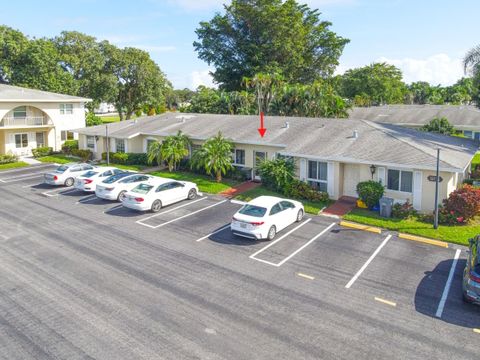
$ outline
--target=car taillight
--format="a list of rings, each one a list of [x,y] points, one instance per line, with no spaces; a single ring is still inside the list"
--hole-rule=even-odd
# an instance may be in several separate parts
[[[84,183],[87,184],[89,184],[93,182],[93,180],[89,179],[84,179]]]
[[[262,221],[260,222],[250,222],[251,225],[255,226],[259,226],[264,224],[264,222]]]
[[[470,272],[469,275],[470,280],[474,281],[472,282],[480,283],[480,277],[475,274],[472,272]]]
[[[58,180],[58,178],[55,174],[53,178],[55,181]]]
[[[144,200],[144,198],[138,197],[136,197],[135,200],[137,202],[143,202]]]

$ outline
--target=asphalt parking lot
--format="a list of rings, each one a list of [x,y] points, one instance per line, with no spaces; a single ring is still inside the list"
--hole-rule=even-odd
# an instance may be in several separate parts
[[[0,358],[9,359],[309,359],[471,359],[477,357],[480,326],[480,307],[464,304],[461,297],[461,283],[467,248],[454,246],[447,249],[400,239],[387,233],[377,234],[340,227],[333,218],[306,216],[303,221],[284,230],[271,242],[258,242],[233,236],[228,227],[231,218],[241,205],[221,197],[208,195],[166,207],[156,214],[135,212],[76,190],[42,184],[41,175],[53,166],[42,165],[37,167],[0,172],[0,214],[3,221],[0,236]]]

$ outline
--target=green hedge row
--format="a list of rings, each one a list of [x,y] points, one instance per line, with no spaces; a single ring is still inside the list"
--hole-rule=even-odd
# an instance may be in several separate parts
[[[148,166],[147,154],[143,153],[128,153],[110,152],[110,162],[118,164],[129,165],[143,165]],[[102,160],[106,160],[107,154],[105,151],[102,155]]]
[[[39,157],[48,156],[52,154],[53,152],[53,148],[51,147],[40,147],[32,149],[32,153],[33,157],[37,158]]]

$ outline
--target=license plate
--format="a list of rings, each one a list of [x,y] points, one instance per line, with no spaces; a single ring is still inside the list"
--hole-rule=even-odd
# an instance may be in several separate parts
[[[241,223],[240,226],[242,228],[247,228],[247,224],[245,223]]]

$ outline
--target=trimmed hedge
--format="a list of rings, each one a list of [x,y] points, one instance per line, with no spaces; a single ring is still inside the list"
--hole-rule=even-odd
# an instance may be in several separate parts
[[[148,161],[146,153],[120,153],[110,152],[110,162],[114,163],[126,165],[140,165],[149,166]],[[106,160],[107,154],[105,151],[102,155],[102,160]]]
[[[32,149],[32,154],[35,158],[52,155],[53,149],[52,147],[39,147],[37,148]]]
[[[74,150],[78,150],[79,149],[78,140],[66,140],[62,146],[62,152],[63,152],[68,155],[72,154],[73,149]]]
[[[0,153],[0,164],[6,164],[13,163],[18,161],[18,156],[13,154],[7,154],[1,155]]]
[[[72,153],[72,155],[79,157],[85,162],[91,160],[93,155],[91,151],[88,149],[73,149],[71,153]]]

